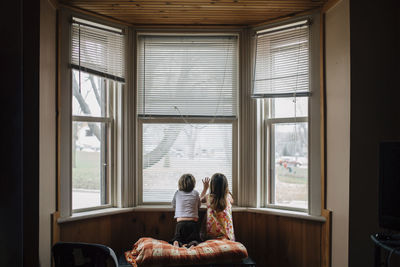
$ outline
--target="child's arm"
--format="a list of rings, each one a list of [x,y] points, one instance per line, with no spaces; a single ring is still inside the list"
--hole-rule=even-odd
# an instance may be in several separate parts
[[[200,199],[202,203],[205,203],[206,201],[206,194],[209,187],[210,179],[209,177],[206,177],[202,180],[203,184],[203,190],[200,196]]]
[[[229,200],[232,205],[234,202],[234,200],[231,192],[229,192]]]
[[[173,198],[172,203],[173,208],[175,209],[176,205],[176,193],[179,191],[176,191]]]
[[[198,200],[197,198],[198,205],[198,209],[200,209],[201,205],[201,201],[200,196],[197,191]]]

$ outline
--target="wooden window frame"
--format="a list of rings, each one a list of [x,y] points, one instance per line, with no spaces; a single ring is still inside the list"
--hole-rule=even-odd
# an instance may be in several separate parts
[[[322,202],[321,197],[322,193],[321,178],[321,163],[322,165],[321,148],[322,141],[321,132],[321,122],[323,121],[321,115],[321,108],[323,104],[321,99],[320,80],[320,13],[309,15],[283,21],[265,26],[258,27],[253,29],[254,33],[261,30],[287,24],[306,19],[310,19],[312,22],[310,28],[310,87],[311,96],[308,96],[308,114],[307,118],[297,118],[296,122],[303,121],[308,121],[309,133],[309,146],[308,208],[306,209],[271,204],[272,191],[271,174],[272,147],[271,140],[271,123],[288,122],[292,120],[286,118],[268,119],[269,113],[268,100],[259,99],[257,105],[257,129],[257,138],[260,148],[257,152],[257,166],[261,197],[258,207],[264,207],[276,209],[305,212],[306,213],[317,216],[321,215]]]
[[[59,115],[58,119],[59,123],[59,170],[58,195],[58,208],[61,218],[66,218],[70,217],[74,214],[97,210],[106,209],[112,207],[121,207],[121,192],[117,189],[121,183],[121,170],[122,166],[118,160],[122,156],[119,149],[123,134],[122,120],[125,106],[123,104],[125,85],[115,86],[109,100],[111,107],[109,117],[74,116],[72,112],[72,103],[73,99],[72,92],[72,69],[70,65],[70,61],[71,37],[70,33],[72,17],[76,17],[113,27],[123,28],[122,26],[110,23],[82,14],[70,10],[66,8],[60,9],[59,24],[60,32],[59,37],[59,41],[61,45],[59,51],[59,98],[58,109]],[[72,203],[72,123],[75,121],[90,122],[99,122],[108,124],[110,128],[108,140],[106,142],[108,147],[109,161],[110,166],[107,171],[109,183],[107,190],[109,195],[108,199],[109,203],[97,206],[73,210]],[[116,84],[107,82],[108,86],[112,86]]]

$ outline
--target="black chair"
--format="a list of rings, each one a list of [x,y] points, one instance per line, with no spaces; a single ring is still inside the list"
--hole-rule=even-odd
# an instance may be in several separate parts
[[[84,267],[118,267],[118,263],[117,258],[113,250],[106,246],[98,244],[83,243],[73,242],[57,242],[53,247],[52,252],[54,259],[55,267],[71,267],[75,266]]]

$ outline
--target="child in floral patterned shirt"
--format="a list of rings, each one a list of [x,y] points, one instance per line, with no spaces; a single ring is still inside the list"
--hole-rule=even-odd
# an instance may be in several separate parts
[[[226,239],[234,241],[235,240],[232,216],[232,207],[233,199],[231,193],[229,192],[227,179],[225,175],[220,173],[215,173],[211,179],[207,177],[203,179],[203,190],[200,197],[201,201],[207,205],[207,220],[206,227],[208,239]],[[210,187],[210,193],[206,194],[209,187]]]

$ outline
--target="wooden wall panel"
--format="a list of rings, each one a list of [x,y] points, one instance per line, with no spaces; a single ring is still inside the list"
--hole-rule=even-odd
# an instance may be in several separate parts
[[[257,262],[257,266],[280,267],[315,267],[322,266],[321,251],[321,237],[323,223],[287,217],[247,212],[233,212],[234,226],[237,241],[242,242],[247,248],[250,256]],[[131,248],[134,243],[141,237],[152,237],[164,240],[169,240],[173,237],[175,224],[172,211],[168,212],[157,212],[143,211],[139,212],[124,213],[71,222],[60,223],[60,241],[75,241],[105,244],[113,248],[117,255]],[[200,217],[205,216],[202,211]]]
[[[295,267],[306,267],[321,266],[321,236],[323,223],[287,217],[255,213],[244,212],[234,214],[234,224],[237,240],[243,243],[248,249],[250,256],[257,262],[258,266],[265,266],[272,267],[276,266]]]
[[[158,239],[167,240],[172,239],[174,232],[173,212],[132,212],[106,216],[83,220],[64,223],[60,224],[60,241],[70,241],[96,243],[104,244],[109,246],[114,249],[118,255],[123,251],[130,249],[133,244],[141,237],[153,237]]]

